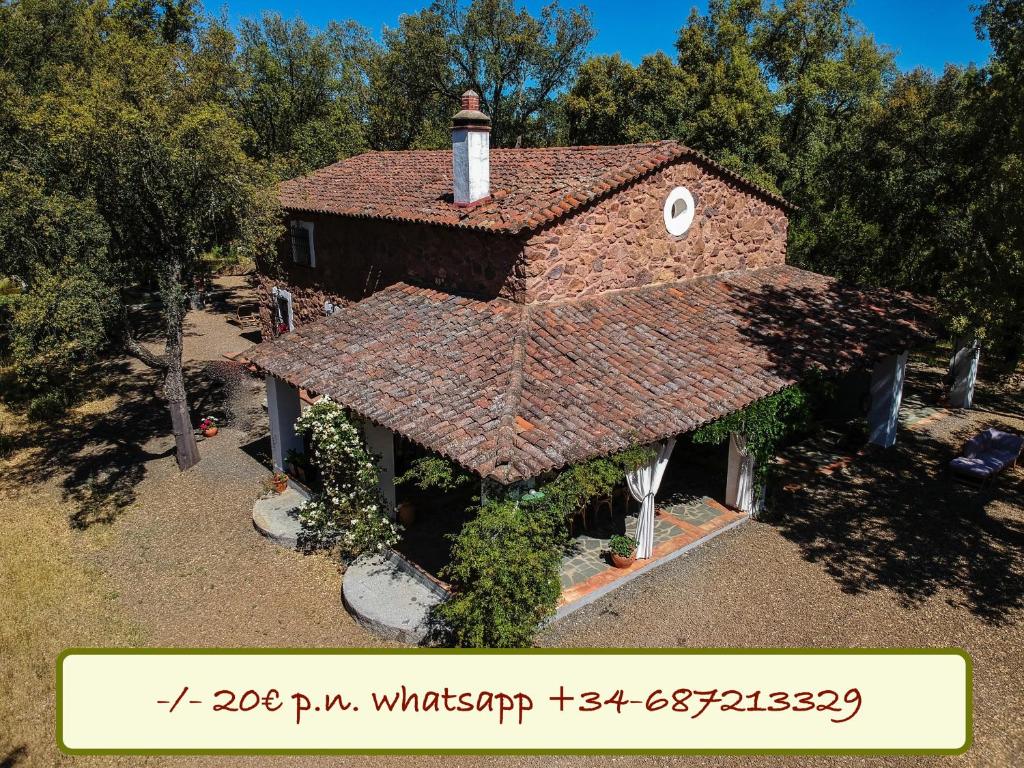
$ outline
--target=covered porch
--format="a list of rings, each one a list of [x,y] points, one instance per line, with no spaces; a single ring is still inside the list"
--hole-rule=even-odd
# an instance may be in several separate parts
[[[560,567],[561,596],[556,617],[561,618],[647,572],[693,550],[714,537],[744,523],[758,511],[754,492],[756,464],[742,449],[742,435],[734,434],[724,445],[697,445],[688,434],[655,443],[658,450],[649,465],[622,477],[622,482],[609,497],[591,499],[579,515],[565,519],[572,538]],[[408,524],[393,552],[374,561],[371,568],[360,566],[348,578],[370,579],[363,587],[364,602],[374,607],[385,601],[394,607],[406,600],[416,616],[422,614],[424,605],[444,598],[447,587],[440,572],[450,560],[451,540],[471,514],[472,496],[484,489],[481,485],[431,498],[426,505],[420,497],[415,521]],[[853,385],[840,388],[834,406],[852,416],[848,424],[862,423],[868,442],[883,448],[893,444],[901,413],[906,354],[885,356],[869,374],[852,374]],[[381,492],[392,514],[408,496],[407,489],[395,485],[394,478],[426,450],[391,430],[363,421],[364,438],[379,461]],[[302,442],[294,433],[294,420],[306,401],[297,388],[268,375],[268,407],[271,417],[273,455],[287,467],[286,450],[303,450]],[[649,550],[638,552],[636,563],[626,568],[615,568],[607,557],[610,538],[617,533],[642,540],[644,528],[650,531]],[[815,457],[810,443],[787,453]],[[348,600],[349,610],[359,610]]]
[[[530,488],[535,481],[596,457],[612,455],[636,445],[652,446],[655,458],[623,477],[624,487],[609,504],[590,499],[590,520],[571,521],[575,546],[561,562],[561,614],[758,513],[756,467],[742,430],[731,433],[707,470],[688,461],[689,482],[667,470],[692,431],[776,394],[816,369],[835,375],[860,372],[864,390],[857,395],[871,443],[885,449],[896,442],[908,347],[930,337],[926,308],[908,297],[882,292],[870,294],[785,266],[591,297],[563,304],[529,306],[481,301],[403,285],[390,287],[327,318],[259,346],[251,359],[266,374],[275,466],[285,466],[288,452],[302,449],[292,429],[302,390],[328,395],[361,420],[367,448],[379,458],[382,497],[391,515],[396,513],[401,493],[394,484],[406,443],[436,453],[480,477],[482,495],[495,486]],[[457,532],[467,513],[445,507],[419,516],[397,548],[402,561],[434,588],[444,563],[446,534]],[[612,532],[637,538],[637,564],[610,575],[601,555]]]
[[[649,558],[639,559],[626,569],[612,566],[606,554],[612,533],[621,533],[635,538],[639,521],[636,515],[624,515],[611,524],[583,532],[570,543],[571,550],[563,558],[560,574],[562,592],[556,618],[561,618],[606,594],[642,574],[688,552],[708,540],[747,521],[748,515],[727,508],[709,497],[694,497],[657,504],[653,529],[653,549]]]

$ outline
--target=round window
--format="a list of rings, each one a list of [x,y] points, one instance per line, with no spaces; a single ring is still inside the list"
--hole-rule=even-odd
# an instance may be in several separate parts
[[[694,218],[695,208],[694,198],[689,190],[683,187],[676,187],[667,197],[664,207],[664,219],[666,228],[671,235],[680,236],[687,232]]]

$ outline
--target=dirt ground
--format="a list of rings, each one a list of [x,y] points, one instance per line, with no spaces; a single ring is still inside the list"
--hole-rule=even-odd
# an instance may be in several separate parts
[[[290,553],[262,539],[251,527],[251,504],[261,491],[268,448],[261,385],[221,355],[243,351],[252,341],[227,321],[249,294],[243,278],[223,280],[219,300],[189,317],[189,384],[197,415],[217,415],[225,426],[217,437],[200,443],[202,462],[187,473],[178,473],[152,374],[128,360],[109,361],[98,374],[103,385],[95,398],[55,425],[28,425],[16,414],[0,411],[16,447],[0,466],[0,665],[0,768],[60,765],[430,765],[617,765],[682,764],[698,766],[1015,766],[1024,754],[1024,628],[1024,469],[1005,475],[992,489],[976,492],[950,483],[941,468],[965,437],[988,425],[1024,430],[1022,398],[983,385],[975,408],[902,432],[897,447],[863,457],[832,476],[814,475],[782,499],[771,518],[742,526],[631,583],[544,631],[538,642],[551,646],[795,646],[964,647],[974,656],[975,742],[968,754],[954,758],[432,758],[125,758],[61,756],[54,743],[53,666],[58,651],[70,646],[372,646],[382,644],[354,623],[339,604],[340,569],[326,557]],[[941,386],[937,370],[914,366],[911,385],[929,397]]]

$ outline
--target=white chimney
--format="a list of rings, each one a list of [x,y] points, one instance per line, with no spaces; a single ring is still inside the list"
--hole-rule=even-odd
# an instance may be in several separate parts
[[[490,118],[479,110],[480,100],[476,92],[468,90],[461,97],[462,110],[453,117],[452,133],[454,201],[457,206],[466,206],[490,197],[489,174],[489,150]]]

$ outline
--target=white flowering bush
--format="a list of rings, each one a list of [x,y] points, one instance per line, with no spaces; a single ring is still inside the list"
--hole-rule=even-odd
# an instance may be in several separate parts
[[[387,516],[379,490],[379,471],[376,462],[366,449],[359,430],[348,418],[342,406],[324,397],[304,412],[295,424],[297,433],[308,436],[312,451],[311,461],[319,470],[322,482],[322,491],[302,505],[299,511],[306,537],[318,546],[340,545],[346,555],[354,557],[364,552],[381,550],[396,543],[399,538],[398,526]]]

